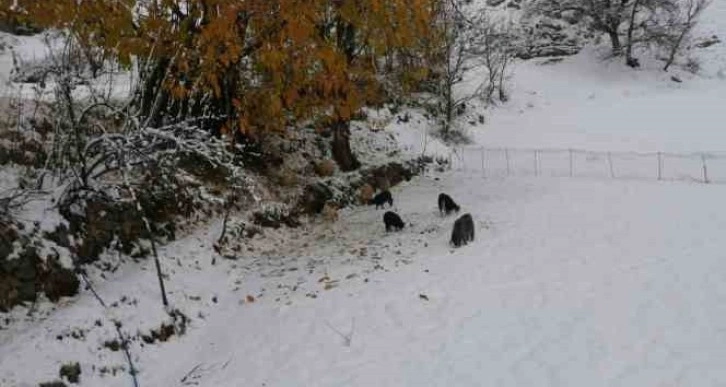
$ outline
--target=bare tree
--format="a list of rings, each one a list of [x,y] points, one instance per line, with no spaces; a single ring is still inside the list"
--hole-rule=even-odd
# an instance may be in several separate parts
[[[636,46],[644,46],[653,48],[657,52],[664,53],[665,64],[663,68],[666,72],[681,52],[687,43],[700,15],[710,2],[710,0],[634,0],[630,10],[630,18],[627,31],[626,52],[626,64],[636,68],[639,64],[633,53]]]
[[[668,21],[668,27],[664,31],[661,43],[667,52],[667,56],[663,70],[667,71],[681,52],[685,44],[689,39],[699,17],[705,8],[710,4],[710,0],[684,0],[679,10],[672,19]]]
[[[634,53],[637,46],[654,46],[667,52],[664,70],[669,68],[684,46],[699,16],[708,5],[711,0],[535,0],[528,10],[528,14],[539,14],[550,15],[567,11],[572,11],[584,16],[592,30],[607,34],[610,40],[613,55],[621,55],[623,50],[621,32],[625,32],[625,61],[628,66],[639,67],[639,62]]]
[[[634,0],[632,6],[631,6],[629,22],[627,31],[626,50],[626,64],[632,68],[639,67],[639,61],[633,56],[634,40],[634,34],[636,27],[636,20],[642,0]]]
[[[506,102],[508,99],[504,83],[508,73],[508,69],[514,55],[514,33],[511,26],[493,22],[486,14],[480,14],[475,19],[467,21],[480,29],[475,45],[472,51],[475,56],[474,61],[482,65],[486,73],[486,80],[483,86],[483,98],[488,104],[492,104],[496,102],[495,93],[499,101]]]
[[[449,134],[456,110],[466,101],[455,96],[455,89],[463,80],[468,53],[463,26],[462,14],[457,0],[442,1],[438,20],[442,34],[441,45],[437,51],[436,61],[438,65],[438,79],[436,93],[440,102],[438,109],[441,115],[442,133],[445,137]]]
[[[457,115],[465,109],[467,103],[476,98],[482,98],[488,103],[494,103],[496,93],[500,101],[508,100],[504,87],[508,67],[513,56],[511,31],[492,21],[484,9],[472,10],[463,9],[469,2],[465,0],[448,0],[443,2],[439,15],[439,21],[442,33],[441,45],[438,49],[437,67],[438,79],[436,90],[439,103],[438,109],[441,119],[441,131],[445,138],[449,137],[453,125]],[[483,78],[471,77],[477,69],[487,72]],[[466,82],[468,87],[463,87]]]

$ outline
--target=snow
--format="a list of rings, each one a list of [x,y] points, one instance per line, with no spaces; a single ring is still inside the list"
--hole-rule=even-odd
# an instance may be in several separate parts
[[[483,181],[480,176],[451,175],[438,183],[426,178],[406,189],[410,198],[405,212],[427,213],[432,223],[442,223],[430,212],[436,193],[443,189],[454,194],[479,219],[487,219],[490,229],[479,227],[479,243],[452,254],[442,247],[446,235],[439,234],[431,239],[432,245],[414,264],[380,279],[380,285],[355,285],[334,291],[319,301],[308,301],[285,307],[256,305],[223,313],[192,346],[201,353],[151,377],[150,385],[171,385],[182,373],[198,364],[215,368],[201,377],[202,385],[218,386],[253,385],[304,385],[327,386],[350,385],[658,385],[669,381],[679,385],[717,385],[726,381],[723,365],[726,335],[713,322],[722,319],[725,291],[718,247],[722,245],[720,233],[726,219],[723,212],[714,215],[708,206],[680,206],[684,196],[707,202],[723,196],[722,188],[683,185],[666,188],[657,184],[621,184],[523,180]],[[485,184],[479,192],[458,185],[464,179]],[[333,329],[347,335],[354,326],[350,347]],[[675,212],[662,212],[662,208],[678,208]]]
[[[378,219],[383,211],[353,209],[343,215],[334,239],[308,247],[309,258],[262,262],[253,270],[241,270],[246,261],[211,265],[207,258],[214,232],[170,244],[163,252],[171,300],[182,309],[203,312],[204,319],[194,315],[189,333],[168,343],[140,348],[138,341],[132,345],[143,386],[174,386],[192,369],[196,382],[204,386],[269,385],[606,385],[719,385],[726,382],[726,334],[722,329],[726,291],[721,255],[726,212],[718,208],[726,187],[673,183],[590,181],[527,178],[487,179],[478,174],[452,173],[415,179],[396,192],[396,209],[411,225],[402,233],[385,234]],[[114,338],[109,319],[115,315],[129,329],[144,331],[164,320],[150,261],[135,270],[133,264],[97,288],[108,304],[124,295],[139,302],[137,306],[123,305],[106,313],[86,294],[22,335],[6,335],[1,345],[0,360],[6,382],[53,379],[57,361],[79,359],[85,371],[93,365],[124,365],[122,354],[98,349],[103,341]],[[446,244],[453,217],[442,219],[435,211],[435,197],[441,190],[450,193],[477,221],[477,244],[452,252]],[[374,238],[380,246],[402,246],[383,250],[381,259],[326,252],[333,246],[345,249],[358,242],[375,250]],[[88,373],[82,385],[129,386],[128,375],[102,377]],[[86,331],[84,340],[55,340],[55,336],[75,326]],[[338,281],[338,286],[326,291],[320,277]],[[241,302],[250,293],[258,299],[253,303]],[[34,360],[34,367],[23,367],[28,358]],[[101,319],[104,327],[94,328],[94,320]],[[297,284],[297,292],[283,285]],[[376,261],[384,269],[372,269]],[[303,294],[317,293],[315,300]]]
[[[30,36],[16,36],[0,31],[0,45],[5,48],[0,50],[0,102],[8,98],[21,98],[27,100],[50,100],[55,81],[50,76],[46,81],[44,87],[38,83],[15,83],[11,81],[16,71],[16,63],[21,71],[28,71],[32,72],[34,68],[59,56],[60,51],[64,44],[64,37],[55,31],[49,31]],[[125,98],[131,94],[131,72],[118,70],[109,72],[89,80],[93,87],[76,85],[74,92],[77,97],[89,97],[93,95],[102,95],[117,98]]]
[[[701,67],[697,76],[675,66],[668,73],[661,71],[662,62],[652,60],[652,52],[641,56],[642,69],[634,70],[624,67],[621,62],[607,59],[609,52],[606,44],[595,47],[586,47],[581,54],[554,64],[546,64],[550,59],[535,60],[515,63],[509,91],[512,100],[487,112],[488,123],[468,130],[478,143],[491,147],[582,149],[613,151],[668,152],[698,152],[723,151],[726,147],[726,135],[722,123],[726,121],[726,112],[723,108],[726,92],[726,41],[724,18],[726,14],[726,1],[714,0],[706,10],[693,34],[696,41],[716,36],[722,41],[707,48],[693,48],[688,56],[697,60]],[[684,83],[672,82],[671,76],[678,76]]]
[[[343,209],[337,223],[314,220],[297,229],[264,229],[264,235],[240,240],[237,260],[219,258],[211,249],[221,230],[221,220],[212,220],[198,231],[160,248],[170,301],[191,319],[186,334],[146,346],[138,337],[129,345],[141,386],[484,386],[616,386],[716,386],[726,384],[726,276],[723,258],[726,185],[680,181],[618,180],[595,176],[577,180],[564,176],[488,176],[479,171],[456,170],[443,173],[430,172],[392,189],[395,209],[408,225],[401,233],[385,233],[381,219],[384,211],[365,206]],[[516,64],[508,103],[486,111],[487,123],[467,128],[474,146],[637,152],[726,152],[724,97],[725,43],[698,51],[704,72],[696,76],[677,69],[665,74],[648,62],[637,71],[604,59],[598,47],[585,49],[578,55],[550,65],[537,60]],[[123,332],[135,337],[169,320],[162,307],[152,262],[108,254],[88,275],[109,308],[103,309],[88,290],[56,307],[41,302],[34,310],[19,307],[0,321],[0,386],[30,386],[57,378],[59,365],[73,360],[82,363],[81,386],[132,386],[124,354],[104,348],[102,343],[117,337],[111,321],[121,321]],[[396,138],[405,154],[448,156],[450,149],[429,134],[430,122],[414,109],[407,124],[386,111],[369,112]],[[438,193],[447,192],[476,220],[476,242],[458,250],[447,245],[454,217],[440,217],[435,208]],[[706,13],[700,34],[725,36],[726,0],[716,0]],[[385,143],[364,146],[390,152]],[[102,367],[118,370],[115,374],[101,372]],[[682,78],[682,84],[671,81],[672,74]],[[352,135],[362,141],[357,125]],[[67,336],[81,330],[79,340]]]
[[[5,85],[10,79],[10,75],[14,66],[14,58],[30,63],[42,60],[47,54],[47,49],[44,40],[44,35],[40,34],[32,36],[15,36],[4,32],[0,32],[0,42],[4,42],[5,49],[0,51],[0,84]]]
[[[726,133],[721,125],[726,119],[723,103],[726,92],[726,82],[710,79],[691,78],[680,84],[670,80],[670,74],[647,71],[625,71],[601,64],[596,52],[591,51],[565,60],[561,64],[538,66],[532,62],[521,63],[514,69],[516,76],[512,88],[513,101],[492,112],[490,120],[485,127],[470,130],[479,142],[493,147],[508,146],[531,148],[581,148],[595,150],[660,151],[681,152],[704,151],[720,151],[726,148]]]

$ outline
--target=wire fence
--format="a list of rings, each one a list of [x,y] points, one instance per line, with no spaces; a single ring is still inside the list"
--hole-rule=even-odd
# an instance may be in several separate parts
[[[530,149],[463,147],[450,152],[449,161],[452,169],[462,171],[480,171],[485,176],[493,177],[502,176],[530,176],[577,177],[644,180],[684,181],[719,184],[726,184],[726,153],[721,152],[687,153],[659,152],[625,152],[593,151],[577,149]]]

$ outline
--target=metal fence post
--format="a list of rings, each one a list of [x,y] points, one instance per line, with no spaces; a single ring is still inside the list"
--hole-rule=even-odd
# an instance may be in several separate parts
[[[706,158],[705,154],[701,154],[703,169],[703,177],[704,183],[708,184],[709,182],[708,175],[707,171]]]
[[[508,148],[504,148],[506,162],[506,166],[507,176],[511,175],[510,174],[510,161]]]
[[[571,149],[569,149],[569,171],[570,177],[574,177],[574,159],[573,150]]]
[[[485,148],[481,148],[481,155],[482,173],[484,177],[486,177],[485,158],[485,153],[486,149]]]
[[[656,175],[657,181],[665,181],[669,179],[677,181],[686,179],[679,172],[680,168],[685,167],[681,159],[686,157],[690,159],[689,163],[695,163],[697,156],[701,158],[702,167],[701,176],[701,182],[707,184],[714,183],[709,175],[709,167],[707,159],[718,160],[726,160],[724,156],[702,152],[684,153],[671,153],[660,151],[655,151],[646,153],[609,151],[590,151],[571,148],[565,149],[532,148],[526,149],[509,148],[505,147],[489,148],[480,146],[480,166],[483,177],[488,177],[490,169],[493,176],[501,172],[500,157],[495,155],[491,161],[487,159],[490,152],[499,153],[504,152],[506,164],[506,176],[514,176],[518,173],[516,169],[518,163],[525,163],[520,166],[519,173],[528,174],[526,163],[527,154],[533,154],[532,163],[534,176],[545,176],[547,165],[542,165],[542,152],[552,152],[559,164],[563,161],[560,156],[567,152],[569,160],[569,177],[577,177],[575,154],[579,152],[585,167],[584,172],[588,171],[590,161],[595,160],[599,166],[602,161],[602,156],[606,157],[608,171],[611,179],[618,179],[618,175],[630,176],[629,172],[634,172],[634,177],[641,180],[646,180],[650,179],[647,174],[635,173],[641,168],[653,161],[646,161],[655,154],[657,161],[657,168]],[[453,170],[474,170],[475,166],[474,154],[468,155],[461,148],[451,148],[448,156],[449,168]],[[671,175],[665,175],[665,160],[670,155],[669,168],[675,168]],[[551,172],[552,176],[559,176],[563,166],[554,165]],[[619,159],[619,173],[615,172],[614,158],[625,156],[625,160]],[[693,172],[688,173],[689,179],[698,178]],[[630,159],[637,161],[634,166],[627,163]],[[467,165],[467,161],[470,155],[472,159],[468,161],[472,165]],[[721,183],[717,175],[716,182]],[[511,158],[518,156],[521,160]],[[637,155],[635,159],[631,159],[633,155]],[[472,152],[477,148],[471,148]]]
[[[608,152],[607,154],[607,158],[610,172],[610,176],[613,180],[615,178],[614,169],[612,161],[612,156],[611,152]]]

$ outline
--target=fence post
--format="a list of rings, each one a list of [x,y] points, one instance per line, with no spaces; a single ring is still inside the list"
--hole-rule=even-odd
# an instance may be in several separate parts
[[[658,152],[657,155],[658,166],[657,173],[657,178],[659,181],[662,180],[662,152]]]
[[[612,161],[612,157],[611,152],[607,152],[607,158],[610,172],[610,176],[613,180],[615,177],[614,170]]]
[[[508,148],[504,148],[506,163],[506,168],[507,176],[511,175],[510,174],[510,161]]]
[[[539,175],[538,170],[538,150],[534,150],[534,172],[535,176],[537,176]]]
[[[704,183],[708,184],[709,182],[707,171],[706,158],[705,154],[701,154],[703,169],[703,175]]]
[[[483,176],[486,177],[485,158],[485,153],[486,149],[485,148],[481,148],[481,154],[482,172]]]
[[[571,149],[569,149],[569,169],[570,177],[574,177],[574,169],[573,150]]]

